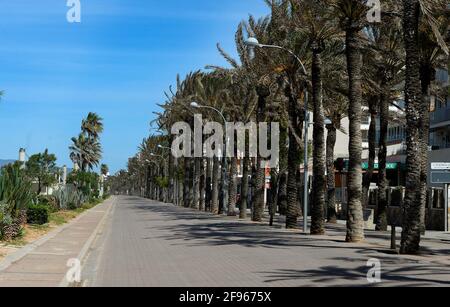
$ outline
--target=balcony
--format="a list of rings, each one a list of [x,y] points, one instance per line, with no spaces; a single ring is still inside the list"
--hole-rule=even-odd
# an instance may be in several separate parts
[[[430,113],[430,119],[431,129],[434,129],[445,126],[450,125],[450,109],[448,108],[441,108],[443,109],[439,109],[434,112]]]

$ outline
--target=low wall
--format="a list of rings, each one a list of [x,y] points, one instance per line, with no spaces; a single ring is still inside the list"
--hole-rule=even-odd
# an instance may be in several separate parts
[[[430,188],[428,192],[425,221],[427,230],[440,231],[445,231],[445,208],[444,190],[439,188]],[[403,205],[405,192],[405,188],[390,188],[387,192],[388,205],[387,212],[388,224],[400,227],[402,226],[403,212]],[[366,229],[374,229],[376,223],[378,212],[378,189],[371,189],[369,195],[369,203],[364,212],[364,218]],[[347,213],[347,207],[345,203],[337,205],[338,219],[346,219]]]

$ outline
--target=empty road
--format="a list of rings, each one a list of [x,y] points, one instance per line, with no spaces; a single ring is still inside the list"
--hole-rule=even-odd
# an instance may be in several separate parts
[[[366,244],[348,244],[343,242],[344,237],[337,236],[323,237],[308,237],[299,233],[224,217],[215,217],[211,215],[135,197],[120,196],[116,198],[102,230],[93,245],[83,270],[83,278],[86,286],[141,286],[224,287],[339,286],[446,286],[450,285],[450,267],[434,259],[423,257],[404,257],[387,253],[386,249]],[[368,270],[367,261],[372,258],[378,258],[381,263],[381,283],[371,285],[367,279]]]

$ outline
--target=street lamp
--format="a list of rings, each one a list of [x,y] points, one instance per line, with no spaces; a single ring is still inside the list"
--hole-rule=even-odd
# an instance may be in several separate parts
[[[222,160],[223,164],[222,179],[222,187],[223,199],[222,197],[223,204],[223,209],[224,213],[227,213],[228,188],[227,173],[228,167],[228,163],[226,155],[227,155],[227,144],[228,140],[226,138],[223,148],[223,156]],[[191,107],[199,109],[200,108],[209,109],[213,110],[219,114],[222,118],[225,126],[226,126],[227,121],[223,113],[215,107],[202,105],[196,102],[191,102]]]
[[[304,196],[304,201],[303,199],[304,207],[303,213],[304,217],[304,232],[307,233],[308,231],[308,218],[309,184],[309,176],[308,172],[309,162],[309,157],[308,148],[309,142],[308,138],[310,121],[309,117],[308,106],[308,92],[305,86],[304,104],[305,120],[304,155]],[[249,54],[252,59],[255,55],[254,48],[266,48],[277,49],[282,50],[288,53],[296,59],[302,69],[305,76],[307,76],[307,72],[305,67],[303,63],[299,57],[295,53],[288,49],[284,47],[275,45],[268,45],[262,44],[254,37],[249,37],[245,42],[245,43],[249,49]]]

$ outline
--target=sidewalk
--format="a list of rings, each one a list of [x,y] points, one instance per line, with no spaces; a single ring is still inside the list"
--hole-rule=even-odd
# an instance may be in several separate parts
[[[96,235],[101,225],[104,218],[107,214],[115,201],[114,196],[101,204],[87,211],[69,223],[55,230],[37,241],[26,246],[14,253],[7,256],[0,264],[0,287],[54,287],[67,285],[65,276],[70,267],[66,266],[69,259],[77,259],[83,261],[89,249],[89,247]]]
[[[391,228],[386,232],[381,232],[365,229],[365,238],[364,242],[357,244],[353,244],[345,243],[346,231],[346,221],[339,220],[337,224],[325,224],[326,234],[321,236],[310,236],[308,232],[307,237],[316,240],[340,242],[346,247],[358,246],[374,250],[386,254],[396,254],[390,249],[391,241]],[[401,258],[422,261],[450,266],[450,233],[434,231],[427,231],[425,236],[421,237],[421,252],[417,255],[402,255]],[[298,218],[298,230],[287,230],[284,228],[285,224],[285,217],[276,214],[273,227],[279,230],[297,233],[303,236],[303,218]],[[402,229],[397,226],[396,233],[397,250],[400,248],[401,240],[401,235]],[[269,221],[269,214],[265,211],[265,216],[261,224],[268,227]],[[245,223],[251,222],[251,213],[249,213],[246,220],[239,220]],[[233,220],[237,217],[222,217]],[[309,226],[311,222],[311,218],[309,218]]]

